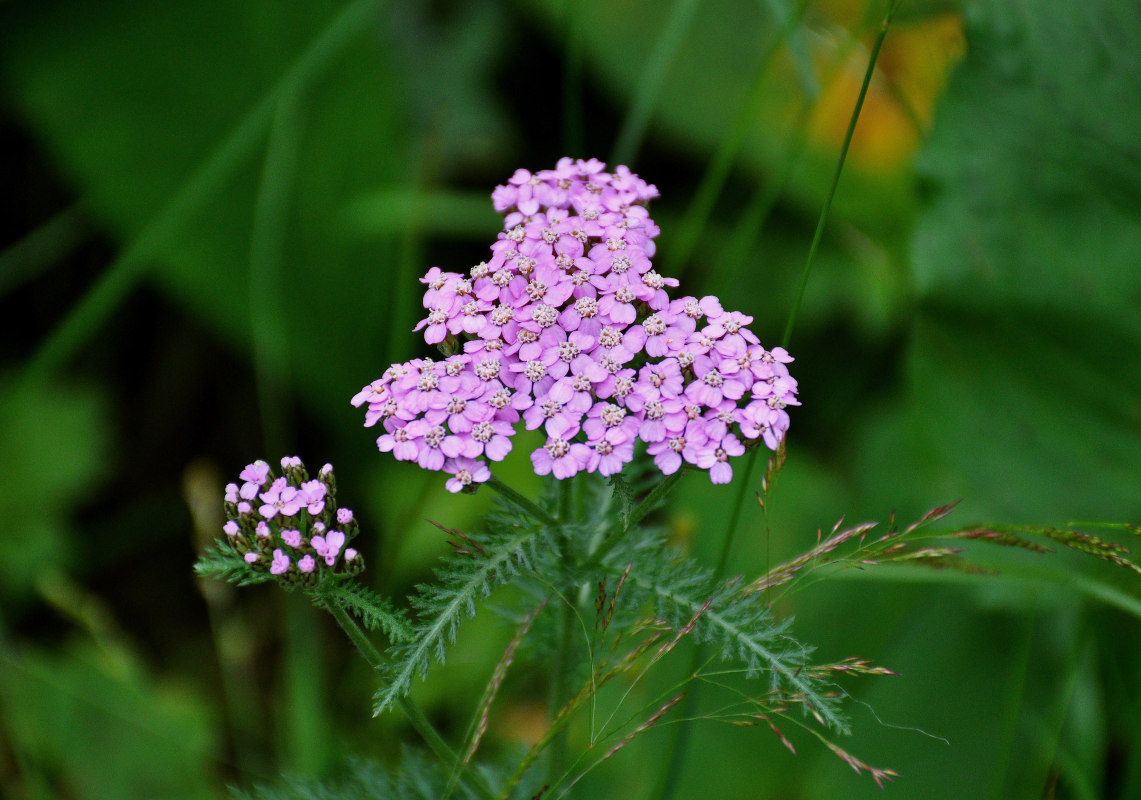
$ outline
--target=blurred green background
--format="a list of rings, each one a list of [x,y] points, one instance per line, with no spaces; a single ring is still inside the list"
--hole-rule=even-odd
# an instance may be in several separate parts
[[[292,774],[334,775],[347,754],[392,759],[408,733],[398,718],[369,719],[370,677],[330,621],[280,592],[195,583],[194,556],[221,527],[220,487],[252,459],[292,454],[337,465],[341,499],[362,517],[371,584],[400,598],[429,573],[445,542],[426,520],[473,528],[489,498],[446,495],[440,478],[379,454],[348,399],[392,362],[418,355],[419,276],[433,265],[461,271],[484,258],[498,228],[488,195],[518,167],[548,169],[564,154],[626,163],[661,190],[658,269],[755,317],[753,328],[769,347],[779,342],[886,1],[880,0],[525,0],[185,3],[43,1],[0,4],[0,472],[0,795],[17,798],[198,798]],[[771,500],[770,535],[756,507],[747,507],[732,571],[752,574],[810,546],[837,519],[908,519],[961,497],[951,522],[1141,521],[1141,7],[1130,0],[906,0],[890,26],[791,343],[804,406],[794,410],[788,461]],[[885,792],[907,798],[1140,797],[1141,578],[1065,554],[1026,560],[980,550],[972,558],[1007,570],[1001,579],[877,569],[810,588],[781,608],[824,659],[863,655],[902,673],[852,684],[856,736],[841,746],[902,776]],[[795,735],[795,758],[767,731],[699,722],[677,797],[817,798],[885,796],[812,739]],[[416,691],[444,731],[458,737],[510,632],[487,613],[468,624],[449,663]],[[736,490],[689,477],[662,518],[679,539],[713,562]],[[654,729],[610,761],[583,796],[639,797],[667,735]],[[543,694],[520,678],[501,702],[488,752],[507,752],[533,736]],[[502,471],[507,482],[533,492],[527,457],[516,452]]]

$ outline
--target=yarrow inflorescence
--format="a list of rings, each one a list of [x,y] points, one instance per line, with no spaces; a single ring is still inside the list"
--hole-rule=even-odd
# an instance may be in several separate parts
[[[269,464],[260,460],[246,466],[239,476],[241,483],[229,483],[225,489],[225,507],[227,522],[222,527],[227,539],[255,570],[275,575],[288,584],[315,585],[324,572],[357,574],[364,569],[363,558],[355,549],[345,546],[360,532],[352,510],[336,506],[333,467],[327,463],[312,480],[298,457],[281,458],[281,476],[275,476]]]
[[[530,455],[536,472],[563,479],[584,471],[612,475],[633,459],[635,443],[641,440],[663,474],[674,474],[684,462],[709,472],[712,483],[728,483],[733,474],[729,461],[761,441],[775,451],[790,425],[785,406],[798,405],[796,384],[785,365],[793,360],[781,346],[767,351],[747,326],[753,318],[724,308],[715,296],[671,298],[668,291],[680,283],[653,270],[657,229],[645,206],[659,192],[621,165],[609,174],[601,162],[563,158],[554,169],[533,173],[520,169],[491,195],[496,211],[504,215],[504,228],[491,248],[491,257],[464,274],[433,268],[423,277],[425,318],[414,328],[446,355],[442,360],[424,358],[394,365],[351,399],[354,406],[367,405],[365,426],[382,425],[378,448],[428,469],[450,473],[447,488],[455,493],[489,479],[487,460],[500,461],[509,453],[520,420],[528,431],[543,427],[548,442]]]

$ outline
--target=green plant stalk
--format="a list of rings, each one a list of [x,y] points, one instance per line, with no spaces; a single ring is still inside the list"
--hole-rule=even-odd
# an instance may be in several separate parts
[[[568,722],[572,713],[578,710],[585,701],[586,693],[581,693],[569,700],[538,740],[528,751],[517,765],[515,770],[505,783],[498,800],[508,800],[512,791],[518,784],[526,773],[537,760],[539,756],[563,730]],[[562,775],[555,777],[554,782],[547,785],[553,786],[562,780]]]
[[[259,410],[262,423],[263,444],[268,452],[285,452],[294,449],[289,434],[289,393],[281,391],[280,387],[289,385],[290,359],[289,326],[284,323],[284,240],[288,222],[289,200],[295,176],[300,135],[297,111],[299,98],[290,92],[283,92],[277,103],[266,148],[252,222],[249,264],[249,314]]]
[[[798,310],[802,302],[811,266],[818,248],[856,126],[890,22],[901,0],[893,0],[883,19],[871,53],[863,81],[848,127],[829,191],[822,209],[782,339],[781,347],[786,347],[790,341]],[[679,725],[664,760],[666,767],[656,795],[663,800],[669,800],[677,787],[689,742],[688,724]],[[759,449],[750,454],[745,479],[739,492],[724,539],[722,551],[715,577],[721,579],[735,539],[736,529],[747,486]],[[687,696],[683,719],[689,717],[698,693],[696,689]],[[698,647],[691,664],[691,675],[702,662],[704,647]]]
[[[715,274],[719,283],[726,286],[738,285],[743,268],[751,259],[751,253],[758,245],[761,234],[778,200],[788,186],[794,170],[799,164],[807,142],[807,129],[813,105],[805,100],[797,113],[797,120],[792,127],[793,132],[778,161],[778,170],[770,179],[763,182],[744,213],[736,224],[728,244],[718,259]]]
[[[829,191],[826,197],[800,279],[786,326],[780,345],[787,348],[794,328],[798,312],[801,305],[815,255],[821,240],[828,214],[835,195],[859,117],[888,28],[901,0],[893,0],[881,23],[880,29],[871,52],[868,65],[843,143]]]
[[[549,709],[550,724],[557,727],[550,742],[547,783],[553,785],[558,782],[567,768],[568,756],[568,734],[564,720],[560,720],[560,714],[569,702],[576,663],[574,648],[575,642],[575,610],[573,596],[564,597],[557,618],[557,648],[552,669]]]
[[[670,740],[665,752],[674,754],[674,758],[667,758],[665,770],[661,775],[656,794],[665,799],[670,797],[678,780],[691,734],[692,724],[683,722],[671,728]],[[735,540],[745,493],[751,482],[752,473],[760,448],[755,448],[749,453],[744,477],[740,484],[728,525],[723,538],[722,547],[714,574],[718,581],[724,574]],[[693,718],[701,685],[695,683],[684,699],[679,715],[680,719],[687,720]],[[707,644],[703,642],[695,647],[687,675],[696,675],[701,667],[709,658]]]
[[[408,159],[410,163],[409,192],[408,205],[410,209],[410,219],[407,224],[402,226],[397,239],[395,284],[389,308],[389,321],[384,348],[385,360],[392,364],[407,359],[407,332],[415,326],[413,311],[417,304],[413,297],[413,290],[421,273],[424,256],[424,220],[427,216],[427,194],[429,190],[426,165],[433,159],[428,142],[421,142],[418,147],[409,148]]]
[[[550,683],[549,710],[552,727],[558,722],[560,712],[568,702],[575,668],[574,647],[574,626],[576,613],[572,600],[564,598],[557,620],[556,636],[557,646],[552,667]],[[565,586],[572,555],[565,526],[573,517],[572,481],[564,480],[559,483],[557,519],[530,500],[493,476],[485,484],[516,506],[551,528],[562,529],[557,539],[561,550],[561,563],[566,566],[560,583]],[[548,766],[549,782],[554,782],[566,770],[567,756],[567,738],[564,726],[560,724],[551,739]]]
[[[782,44],[790,37],[808,4],[807,0],[800,0],[795,12],[790,14],[784,25],[767,42],[756,73],[753,78],[750,94],[741,105],[730,129],[708,166],[692,202],[687,210],[680,230],[671,249],[662,256],[668,259],[668,272],[675,278],[682,278],[701,232],[712,213],[714,205],[728,177],[734,162],[761,110],[769,69]]]
[[[324,692],[313,691],[313,687],[326,685],[325,672],[318,636],[320,619],[309,605],[293,592],[282,598],[283,650],[281,660],[280,691],[275,717],[285,735],[278,737],[278,756],[300,774],[319,775],[326,771],[337,757],[327,734],[331,722]]]
[[[87,210],[81,200],[75,203],[35,229],[0,253],[0,299],[12,291],[44,274],[50,267],[75,250],[91,235],[93,227]]]
[[[397,703],[411,725],[435,754],[446,766],[457,770],[462,769],[459,757],[436,730],[418,705],[409,696],[400,696]],[[333,600],[322,598],[322,606],[330,612],[365,660],[374,671],[379,671],[384,663],[382,655],[349,613]],[[485,800],[494,800],[495,794],[479,775],[474,773],[470,776],[472,785],[468,785],[463,777],[459,782],[469,794],[481,797]]]

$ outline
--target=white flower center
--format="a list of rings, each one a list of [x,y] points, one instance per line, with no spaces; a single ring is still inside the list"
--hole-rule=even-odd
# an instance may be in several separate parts
[[[501,369],[501,363],[498,358],[487,358],[482,360],[476,365],[474,370],[477,377],[484,381],[489,381],[498,377]]]
[[[579,316],[585,318],[592,318],[597,315],[598,311],[597,302],[594,298],[588,297],[582,297],[575,301],[574,307]]]
[[[561,360],[568,363],[572,361],[580,355],[580,349],[577,344],[571,341],[561,342],[558,348],[558,355]]]
[[[545,283],[537,280],[532,280],[528,285],[526,290],[528,295],[532,300],[537,301],[542,299],[546,293],[548,288]]]
[[[556,438],[544,447],[552,458],[563,458],[569,451],[569,444],[561,438]]]
[[[620,425],[623,421],[626,413],[625,409],[613,404],[606,404],[603,408],[600,414],[600,418],[606,427],[614,427]]]
[[[558,318],[558,313],[556,309],[548,305],[542,304],[537,306],[532,315],[533,320],[542,327],[546,328],[554,325]]]

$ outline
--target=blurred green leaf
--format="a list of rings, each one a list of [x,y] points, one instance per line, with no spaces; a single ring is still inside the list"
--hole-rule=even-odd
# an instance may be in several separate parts
[[[107,422],[101,396],[89,387],[54,384],[9,399],[0,406],[0,459],[5,478],[0,483],[0,517],[4,522],[3,542],[7,551],[20,556],[0,559],[0,595],[7,606],[29,598],[38,575],[45,571],[74,565],[76,554],[68,548],[69,515],[77,503],[93,492],[98,480],[107,472]]]
[[[1077,17],[1052,2],[977,4],[970,18],[968,56],[952,80],[931,141],[919,160],[930,198],[919,218],[914,244],[915,269],[923,303],[910,344],[906,398],[872,424],[858,461],[864,495],[882,499],[898,491],[937,493],[936,501],[965,497],[967,512],[991,518],[1051,521],[1074,519],[1137,520],[1141,515],[1137,460],[1141,446],[1141,282],[1136,256],[1141,232],[1141,105],[1124,101],[1141,81],[1141,28],[1124,4],[1107,0],[1087,5]]]
[[[1135,6],[1110,0],[1085,4],[1080,15],[1054,2],[978,3],[968,18],[969,52],[949,87],[935,130],[917,165],[931,198],[917,226],[914,244],[915,272],[920,291],[927,297],[950,298],[999,315],[1013,303],[1032,307],[1044,314],[1060,312],[1114,315],[1127,331],[1138,332],[1136,313],[1141,306],[1141,273],[1136,255],[1141,233],[1141,105],[1134,101],[1141,81],[1141,31]]]
[[[304,390],[326,402],[331,392],[347,398],[381,363],[388,318],[384,314],[398,260],[397,249],[362,240],[346,203],[381,186],[423,183],[501,148],[508,138],[482,84],[494,63],[479,47],[497,18],[484,1],[449,19],[426,18],[422,11],[362,0],[335,7],[313,0],[291,6],[287,15],[270,2],[246,3],[237,11],[207,3],[179,13],[135,0],[117,1],[73,10],[62,3],[5,8],[0,33],[0,79],[7,95],[96,213],[128,244],[148,233],[146,252],[128,250],[170,294],[211,324],[222,339],[249,347],[251,225],[270,117],[278,99],[288,96],[295,105],[296,168],[270,230],[258,230],[260,247],[274,243],[283,254],[279,316],[288,323],[279,350],[291,355],[290,369]],[[484,32],[471,38],[473,23]]]
[[[0,701],[10,742],[21,754],[21,769],[30,772],[21,777],[30,785],[52,785],[60,796],[96,800],[107,798],[150,800],[155,797],[211,799],[214,747],[201,699],[156,684],[143,675],[133,657],[124,650],[111,651],[76,642],[59,654],[23,648],[18,652],[6,646],[0,649]]]

